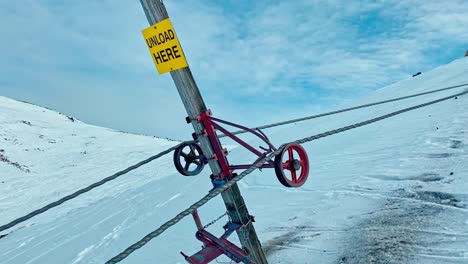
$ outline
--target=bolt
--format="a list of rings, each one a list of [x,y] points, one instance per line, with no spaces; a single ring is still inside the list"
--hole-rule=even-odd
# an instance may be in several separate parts
[[[291,166],[295,171],[296,169],[296,171],[300,169],[301,165],[300,166],[300,161],[296,159],[295,158],[292,162],[292,166]]]

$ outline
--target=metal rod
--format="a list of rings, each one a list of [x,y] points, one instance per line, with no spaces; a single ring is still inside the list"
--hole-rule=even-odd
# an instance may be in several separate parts
[[[213,126],[218,129],[225,134],[230,138],[240,144],[247,149],[256,155],[260,157],[264,156],[264,154],[259,151],[244,141],[238,137],[232,134],[228,131],[215,123],[213,123]]]
[[[233,170],[240,169],[247,169],[251,167],[253,165],[251,164],[244,164],[242,165],[230,165],[229,168]],[[274,164],[270,164],[266,163],[259,167],[260,168],[274,168]]]
[[[200,218],[197,210],[196,209],[192,211],[192,215],[196,224],[198,230],[202,230],[203,228],[203,223],[202,225],[201,220]]]
[[[268,144],[270,148],[275,149],[275,147],[274,147],[266,136],[266,135],[261,132],[262,133],[260,133],[254,130],[260,130],[257,128],[252,129],[241,125],[240,125],[227,121],[217,118],[211,117],[212,120],[229,125],[230,126],[236,127],[242,129],[243,133],[244,133],[248,132],[253,134],[261,139],[266,143]],[[220,135],[219,138],[224,137],[228,137],[232,138],[232,135],[240,134],[241,133],[233,132],[229,132],[229,134]]]

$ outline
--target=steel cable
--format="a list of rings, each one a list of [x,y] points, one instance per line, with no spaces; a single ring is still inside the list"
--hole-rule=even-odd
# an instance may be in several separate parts
[[[90,191],[95,188],[100,186],[142,166],[171,152],[183,144],[188,142],[182,142],[182,143],[161,152],[149,158],[129,167],[110,176],[103,179],[84,188],[79,190],[56,201],[49,204],[26,215],[22,217],[16,219],[7,224],[0,226],[0,232],[8,229],[33,217],[37,215],[45,212],[70,200],[75,198],[80,195]]]
[[[448,90],[463,87],[468,86],[468,82],[464,84],[456,85],[442,88],[425,92],[410,95],[391,99],[360,105],[333,111],[315,115],[289,120],[279,122],[261,126],[253,128],[251,129],[264,129],[299,122],[308,120],[322,117],[350,111],[368,107],[383,104],[411,98],[429,94]],[[248,132],[244,130],[239,130],[232,133],[235,135],[240,134]],[[221,135],[218,137],[225,137],[225,135]]]
[[[288,145],[293,143],[302,144],[340,133],[360,127],[386,119],[400,114],[437,103],[459,96],[467,94],[468,90],[449,96],[414,106],[402,109],[394,112],[361,122],[322,133],[281,145],[279,148],[257,162],[237,176],[234,177],[222,186],[213,189],[201,199],[180,213],[170,220],[166,222],[158,228],[147,235],[137,242],[133,244],[119,254],[107,261],[106,264],[114,264],[121,261],[156,237],[158,236],[172,226],[176,224],[195,210],[199,208],[218,195],[228,189],[249,174],[260,167],[263,164],[278,154]]]
[[[47,211],[52,208],[62,204],[65,202],[74,198],[121,176],[162,156],[167,154],[183,144],[192,142],[194,141],[187,141],[179,144],[145,160],[106,178],[87,187],[77,191],[74,193],[64,197],[59,200],[45,206],[28,214],[28,215],[18,218],[7,224],[0,226],[0,232],[8,229],[37,215]],[[274,127],[293,123],[312,119],[331,115],[349,111],[372,106],[396,101],[433,93],[461,87],[468,85],[468,83],[443,88],[401,97],[377,102],[357,106],[311,116],[279,122],[258,127],[254,129],[262,129]],[[233,134],[239,134],[244,133],[247,131],[241,130],[233,132]],[[218,137],[225,137],[225,135],[221,135]]]

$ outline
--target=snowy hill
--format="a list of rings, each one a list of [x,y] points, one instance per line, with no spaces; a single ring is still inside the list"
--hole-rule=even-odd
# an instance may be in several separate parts
[[[309,153],[311,172],[308,182],[300,188],[288,189],[279,184],[272,170],[252,173],[239,183],[250,213],[256,216],[255,227],[271,263],[468,263],[468,95],[400,115],[383,121],[303,145]],[[13,228],[0,241],[0,263],[103,263],[203,196],[211,188],[208,169],[196,177],[184,177],[176,174],[172,164],[172,156],[168,155],[120,178]],[[39,107],[0,97],[0,226],[61,197],[176,144],[165,140],[127,134],[88,125]],[[276,145],[365,120],[400,109],[456,93],[467,88],[461,88],[331,116],[265,131]],[[374,92],[350,105],[377,101],[468,82],[468,59],[464,58]],[[122,263],[185,263],[178,252],[194,253],[201,245],[194,237],[196,229],[191,219],[187,218],[130,256]],[[225,212],[221,198],[216,198],[201,209],[200,214],[205,224]],[[241,148],[232,150],[229,159],[237,162],[248,161]],[[224,221],[220,221],[208,229],[219,235]]]
[[[116,171],[124,168],[179,143],[156,138],[128,134],[85,124],[80,121],[34,105],[15,101],[4,97],[0,97],[0,158],[0,179],[2,186],[2,191],[0,197],[1,219],[3,223],[14,219],[70,193],[78,188],[84,187]],[[102,189],[109,195],[108,191],[116,194],[131,185],[136,186],[144,185],[149,179],[146,173],[144,177],[131,177],[121,186],[114,186],[111,190]],[[158,160],[160,166],[166,164]]]

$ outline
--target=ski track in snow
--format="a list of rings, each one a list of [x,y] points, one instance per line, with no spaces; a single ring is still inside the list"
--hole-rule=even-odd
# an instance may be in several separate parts
[[[270,263],[468,263],[468,95],[401,115],[384,121],[304,145],[309,155],[311,171],[308,182],[301,188],[289,189],[280,185],[271,169],[253,173],[239,183],[250,213],[256,216],[255,226]],[[2,233],[0,240],[0,263],[10,264],[41,263],[103,263],[150,232],[207,193],[212,187],[208,179],[208,168],[197,177],[185,177],[175,174],[170,154],[116,180]],[[0,225],[7,222],[178,143],[155,138],[128,134],[88,125],[46,109],[0,97],[0,154],[10,162],[0,162]],[[360,121],[406,107],[452,94],[453,90],[323,118],[265,131],[276,145]],[[194,254],[202,245],[195,237],[196,227],[191,219],[187,218],[131,255],[124,263],[184,263],[179,251]],[[352,105],[392,98],[460,83],[468,83],[468,59],[461,59],[414,78],[407,79],[374,92]],[[203,223],[207,223],[225,211],[221,198],[216,198],[199,210]],[[252,157],[234,148],[228,157],[236,163],[251,163]],[[209,227],[209,231],[220,235],[224,219]],[[238,243],[235,234],[231,241]]]
[[[179,193],[175,195],[170,198],[166,201],[162,203],[157,204],[156,207],[157,208],[159,208],[164,206],[171,202],[173,200],[177,198],[182,194]]]

